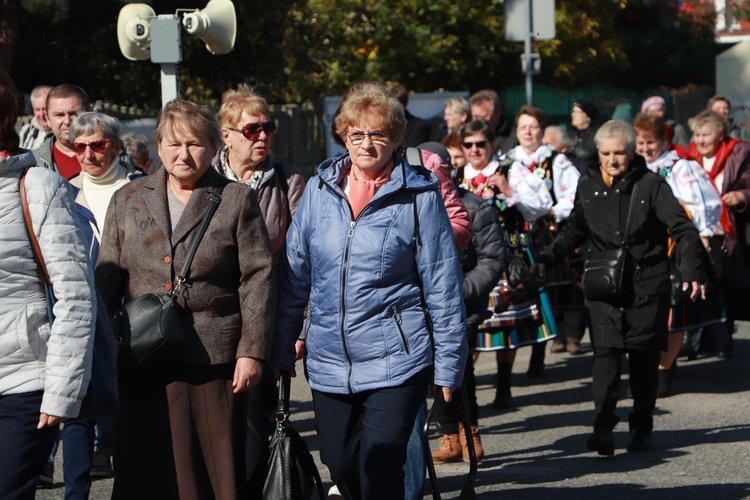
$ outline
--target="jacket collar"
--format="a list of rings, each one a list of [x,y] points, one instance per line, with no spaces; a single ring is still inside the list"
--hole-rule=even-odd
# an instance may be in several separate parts
[[[646,165],[644,158],[637,153],[630,162],[628,169],[624,176],[617,182],[616,186],[624,192],[628,192],[632,191],[632,186],[649,171]],[[589,167],[589,175],[597,184],[605,185],[600,171],[599,161]]]

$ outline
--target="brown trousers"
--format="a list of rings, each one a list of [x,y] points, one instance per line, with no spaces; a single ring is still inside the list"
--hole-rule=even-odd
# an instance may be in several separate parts
[[[246,403],[244,394],[235,395],[232,388],[233,366],[229,365],[199,367],[182,365],[175,365],[169,369],[168,374],[157,382],[126,388],[121,391],[121,412],[116,419],[114,449],[115,482],[112,499],[152,498],[190,500],[216,499],[221,500],[246,499],[246,484],[244,460]]]

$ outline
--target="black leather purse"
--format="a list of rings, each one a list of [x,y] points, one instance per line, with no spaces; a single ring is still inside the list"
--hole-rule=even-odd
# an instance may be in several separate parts
[[[305,441],[291,425],[289,419],[290,375],[286,372],[281,372],[279,394],[276,418],[276,429],[270,444],[270,455],[267,472],[264,483],[262,499],[267,500],[309,500],[316,491],[320,499],[325,499],[322,483],[317,467]]]
[[[630,230],[633,209],[640,184],[636,183],[630,201],[620,248],[598,251],[589,251],[586,259],[582,281],[584,296],[590,300],[606,301],[621,297],[623,289],[623,277],[628,254],[627,247],[627,240]]]
[[[178,293],[185,281],[199,244],[205,233],[209,223],[221,200],[221,187],[212,194],[208,209],[192,242],[181,271],[176,280],[171,293],[166,295],[149,293],[132,300],[111,316],[112,325],[119,348],[117,363],[119,374],[124,378],[131,378],[151,373],[177,357],[189,341],[190,337],[182,324],[180,306],[177,302]]]

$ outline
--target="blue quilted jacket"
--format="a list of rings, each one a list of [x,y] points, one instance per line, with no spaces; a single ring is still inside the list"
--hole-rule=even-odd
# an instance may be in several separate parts
[[[309,298],[309,312],[305,321],[307,349],[306,366],[310,387],[321,392],[344,394],[400,385],[421,370],[434,365],[434,384],[454,388],[460,385],[468,350],[465,340],[465,312],[462,295],[462,275],[447,214],[437,189],[437,179],[425,169],[418,170],[394,155],[395,167],[390,180],[381,188],[355,221],[339,182],[348,171],[349,155],[321,163],[318,175],[309,180],[286,239],[286,247],[279,262],[278,302],[272,364],[279,371],[294,366],[294,342],[303,325],[303,313]]]

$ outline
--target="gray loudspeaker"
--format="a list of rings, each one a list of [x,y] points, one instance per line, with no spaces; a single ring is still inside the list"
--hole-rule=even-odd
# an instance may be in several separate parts
[[[237,29],[235,8],[231,0],[210,0],[203,10],[198,9],[191,13],[184,15],[182,21],[185,31],[191,35],[197,36],[205,43],[208,50],[213,54],[225,54],[231,51],[235,42]]]

